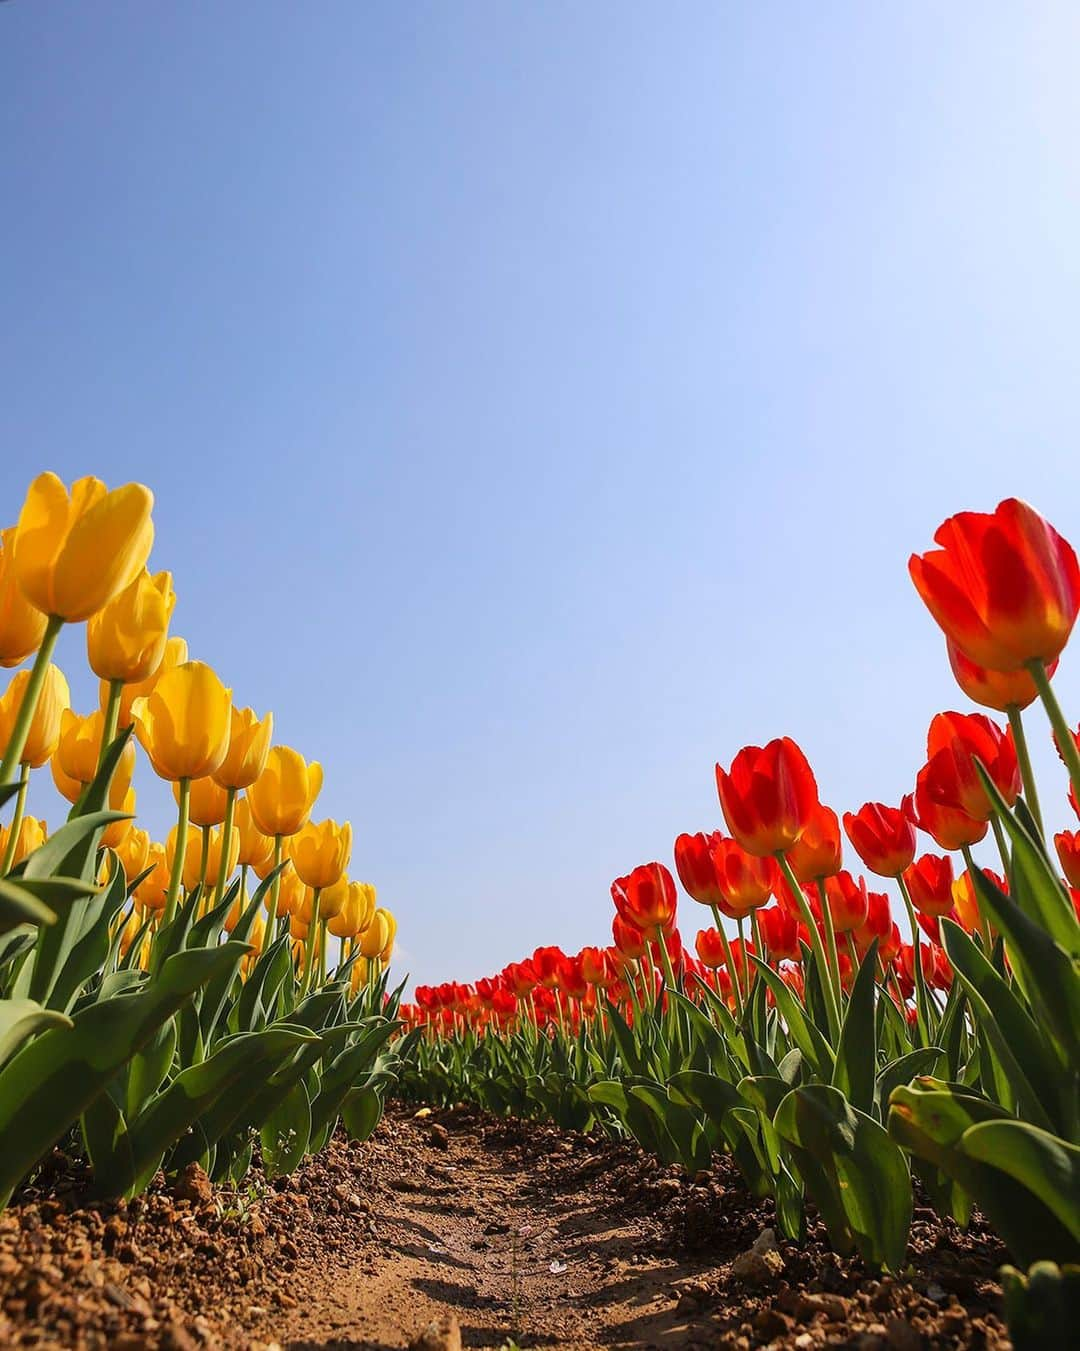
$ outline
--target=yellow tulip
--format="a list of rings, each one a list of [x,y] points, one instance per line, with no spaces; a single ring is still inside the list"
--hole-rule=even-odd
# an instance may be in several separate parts
[[[347,877],[343,872],[338,881],[320,889],[318,903],[318,913],[321,920],[331,921],[340,914],[349,897],[349,882]]]
[[[307,763],[298,752],[286,746],[274,746],[269,751],[265,768],[247,792],[254,821],[258,828],[268,836],[291,836],[301,829],[308,821],[313,804],[321,789],[323,778],[322,769],[318,762]]]
[[[310,918],[311,912],[310,892],[291,866],[284,870],[279,879],[278,915],[302,913],[306,902],[307,911],[305,921]]]
[[[71,803],[76,803],[81,795],[85,786],[81,781],[66,774],[55,753],[50,762],[50,769],[54,783],[59,792]]]
[[[151,842],[148,832],[132,825],[122,840],[115,848],[129,885],[147,868]]]
[[[396,937],[397,927],[396,919],[391,911],[385,910],[379,911],[385,918],[388,929],[387,937],[380,955],[380,959],[384,964],[390,962]]]
[[[391,938],[391,920],[389,914],[385,909],[377,908],[374,913],[370,922],[359,936],[359,944],[361,952],[365,958],[372,959],[380,957]]]
[[[230,725],[231,693],[207,664],[195,661],[179,665],[162,675],[149,695],[136,700],[132,708],[138,736],[159,776],[168,780],[195,779],[212,774],[220,765],[227,751]]]
[[[99,480],[89,477],[74,481],[70,494],[57,475],[45,472],[32,481],[17,523],[12,548],[14,571],[22,590],[33,605],[44,614],[77,623],[96,613],[134,580],[145,565],[153,543],[152,494],[144,485],[131,483],[111,491]]]
[[[150,842],[144,867],[152,869],[147,876],[134,890],[134,899],[140,907],[160,912],[165,909],[166,899],[170,876],[169,864],[165,848],[157,842]]]
[[[223,922],[223,928],[229,935],[233,932],[240,920],[244,911],[251,902],[245,888],[240,888],[237,895]]]
[[[21,762],[37,769],[45,764],[55,752],[59,740],[63,711],[70,708],[70,694],[67,679],[57,666],[50,664],[46,670],[40,693],[20,758]],[[23,699],[26,685],[30,678],[30,671],[22,671],[13,676],[0,702],[0,748],[6,746]]]
[[[234,824],[239,834],[240,842],[238,861],[239,865],[252,867],[260,878],[263,878],[273,865],[274,843],[272,839],[260,832],[253,822],[249,803],[245,796],[237,801],[235,807]]]
[[[60,735],[53,758],[54,769],[58,764],[62,776],[53,775],[58,787],[68,796],[64,783],[73,780],[84,786],[96,777],[105,717],[98,711],[82,717],[69,708],[62,710],[60,720]],[[109,793],[109,808],[120,811],[134,772],[135,752],[133,743],[129,740],[123,750],[111,783]]]
[[[47,830],[45,822],[29,815],[23,815],[16,834],[16,841],[9,868],[13,868],[44,843],[47,837]],[[11,827],[0,826],[0,859],[5,859],[11,838]]]
[[[136,794],[134,788],[129,787],[126,792],[114,802],[111,787],[109,810],[124,812],[129,819],[111,822],[102,832],[100,843],[105,848],[118,849],[132,828],[136,807]]]
[[[362,986],[366,986],[370,978],[371,972],[371,965],[365,957],[359,957],[353,965],[351,975],[351,995],[355,996]]]
[[[314,888],[332,887],[342,876],[350,861],[352,842],[352,831],[350,823],[346,822],[339,827],[336,821],[328,819],[318,823],[309,823],[296,834],[291,843],[290,854],[297,872],[305,883]]]
[[[217,784],[224,789],[242,790],[251,786],[264,770],[269,752],[273,723],[272,714],[268,713],[260,720],[252,708],[232,708],[229,747],[224,760],[213,776]]]
[[[122,686],[118,714],[118,725],[122,728],[132,725],[133,720],[131,710],[135,699],[149,695],[160,678],[168,671],[188,661],[188,649],[186,641],[180,637],[169,637],[165,643],[161,661],[157,669],[143,680],[127,683]],[[109,681],[101,680],[99,689],[100,708],[104,712],[108,706],[111,686]]]
[[[369,884],[361,882],[349,882],[347,897],[344,904],[338,913],[329,918],[328,931],[337,938],[353,938],[369,925],[375,906],[375,888]],[[322,896],[320,896],[320,910],[322,907]]]
[[[184,888],[189,892],[199,885],[201,875],[202,853],[202,833],[198,831],[188,831],[185,838],[181,878]],[[165,857],[171,873],[177,850],[178,828],[174,826],[170,829],[165,846]]]
[[[87,642],[89,665],[102,680],[128,683],[141,682],[158,672],[164,654],[169,624],[176,600],[169,571],[152,575],[144,568],[131,584],[112,598],[106,605],[89,619],[87,625]]]
[[[291,937],[306,943],[309,930],[309,923],[296,914],[290,916],[290,933]],[[294,948],[294,959],[299,964],[303,957],[304,950],[302,947],[298,954]]]
[[[219,787],[213,778],[208,776],[190,781],[189,819],[192,824],[200,827],[218,825],[224,821],[226,808],[226,791]],[[173,781],[173,794],[179,805],[179,782]]]
[[[44,636],[47,620],[45,615],[31,604],[16,580],[12,556],[15,531],[13,527],[0,531],[0,667],[17,666],[38,649]]]

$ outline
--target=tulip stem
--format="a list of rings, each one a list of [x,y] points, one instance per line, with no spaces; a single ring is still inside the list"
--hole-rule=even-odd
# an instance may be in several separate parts
[[[740,915],[736,920],[739,937],[740,953],[742,965],[743,996],[745,1001],[749,1003],[750,995],[750,976],[749,961],[747,953],[745,927],[744,921],[745,917]],[[732,970],[732,978],[735,979],[735,972]]]
[[[724,954],[726,968],[730,978],[736,1005],[737,1018],[741,1022],[743,1014],[744,1005],[741,988],[736,977],[733,955],[729,940],[723,926],[721,915],[717,906],[712,904],[712,911]]]
[[[0,876],[6,875],[13,865],[17,846],[19,833],[24,814],[30,770],[30,764],[24,760],[20,766],[20,774],[14,812],[4,853],[3,859],[0,863]]]
[[[318,920],[319,930],[319,961],[320,985],[326,984],[327,973],[328,920],[320,916]]]
[[[806,897],[783,851],[778,851],[776,857],[807,929],[825,1000],[827,1018],[833,1045],[838,1044],[841,1024],[838,1004],[820,933]]]
[[[912,935],[913,965],[913,979],[915,990],[917,1024],[922,1046],[930,1046],[930,1036],[927,1015],[927,997],[921,955],[921,933],[915,914],[915,908],[903,875],[899,874],[896,879],[907,911]]]
[[[1059,751],[1068,770],[1075,794],[1080,802],[1080,753],[1063,711],[1053,691],[1044,663],[1038,658],[1027,663],[1027,667],[1035,683],[1056,737]],[[0,783],[5,781],[0,776]]]
[[[843,1008],[843,996],[835,929],[824,879],[820,877],[817,881],[817,887],[822,913],[822,923],[825,933],[827,954],[830,964],[830,969],[840,1008]]]
[[[64,620],[58,616],[50,616],[24,691],[18,712],[14,720],[6,749],[0,767],[0,787],[9,784],[13,777],[16,765],[20,763],[54,648]]]
[[[305,994],[309,991],[313,966],[316,932],[318,921],[318,911],[320,888],[314,888],[312,902],[312,914],[309,923],[305,946],[305,963],[302,981],[303,990]]]
[[[208,867],[211,827],[204,825],[201,829],[201,847],[199,869],[200,909],[204,900],[205,886]]]
[[[214,892],[213,906],[220,904],[224,891],[229,857],[235,805],[236,789],[231,787],[226,790],[226,799],[224,820],[222,826],[220,865]]]
[[[109,684],[109,691],[105,709],[101,742],[99,749],[98,766],[99,772],[108,749],[117,734],[120,704],[123,690],[123,680],[111,680]]]
[[[164,910],[164,923],[171,922],[175,914],[185,858],[189,820],[190,786],[190,779],[182,777],[179,781],[178,798],[178,818],[176,842],[169,883]]]
[[[1009,705],[1006,711],[1012,734],[1022,781],[1025,801],[1034,819],[1041,838],[1046,838],[1026,734],[1023,724],[1020,708],[1016,705]]]
[[[998,850],[1003,866],[1005,876],[1011,888],[1011,864],[1007,842],[1003,827],[995,811],[990,820]]]
[[[276,874],[271,887],[270,899],[267,910],[267,918],[266,931],[271,943],[276,939],[275,929],[277,918],[280,873]],[[278,869],[282,861],[283,843],[282,835],[278,834],[274,838],[273,868]]]

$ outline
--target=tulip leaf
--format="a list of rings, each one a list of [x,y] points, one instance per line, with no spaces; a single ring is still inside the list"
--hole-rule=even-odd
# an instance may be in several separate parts
[[[153,1034],[233,953],[225,947],[179,954],[164,966],[158,978],[137,994],[118,995],[86,1007],[75,1016],[70,1027],[59,1026],[48,1029],[23,1048],[0,1071],[0,1136],[6,1143],[0,1162],[0,1202],[5,1204],[15,1186],[49,1147],[78,1119],[116,1073]]]
[[[907,1084],[915,1077],[933,1074],[946,1054],[939,1046],[917,1048],[893,1060],[877,1074],[875,1096],[877,1107],[882,1119],[886,1116],[890,1097],[894,1088]]]
[[[831,1079],[835,1060],[833,1051],[817,1026],[808,1018],[802,1006],[782,977],[755,956],[750,956],[759,975],[773,994],[775,1002],[792,1038],[815,1073],[822,1079]]]
[[[966,1130],[959,1144],[966,1155],[1007,1174],[1038,1199],[1060,1222],[1074,1241],[1073,1262],[1080,1257],[1080,1148],[1027,1122],[1008,1120],[980,1122]]]
[[[76,935],[54,974],[47,1002],[52,1006],[68,1012],[85,983],[101,971],[110,948],[110,926],[125,901],[125,881],[123,871],[118,867],[104,897],[95,897],[93,906],[88,906],[84,911],[82,932]]]
[[[899,1271],[904,1261],[913,1203],[909,1169],[902,1151],[874,1118],[854,1108],[835,1087],[817,1084],[794,1089],[780,1103],[774,1123],[779,1134],[793,1147],[799,1170],[819,1207],[832,1240],[841,1252],[855,1245],[865,1262]]]
[[[19,879],[3,878],[0,882],[0,935],[26,924],[53,926],[57,918],[56,913]]]
[[[57,1011],[43,1007],[32,1000],[24,998],[0,999],[0,1067],[8,1060],[28,1038],[49,1027],[71,1027],[71,1019]]]
[[[871,944],[859,968],[843,1022],[831,1082],[857,1110],[871,1115],[874,1108],[877,1058],[876,1029],[874,1010],[877,963],[877,939]]]
[[[376,1088],[366,1085],[354,1088],[347,1095],[342,1104],[341,1117],[347,1133],[351,1140],[362,1142],[367,1140],[375,1130],[382,1116],[384,1108],[383,1100]]]
[[[302,1082],[296,1082],[262,1125],[260,1132],[261,1151],[264,1168],[269,1178],[290,1174],[298,1165],[307,1151],[311,1133],[311,1110],[307,1092]]]

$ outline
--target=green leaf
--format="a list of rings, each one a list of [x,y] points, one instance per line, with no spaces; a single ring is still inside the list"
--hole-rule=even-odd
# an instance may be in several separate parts
[[[872,1117],[855,1109],[836,1088],[818,1084],[792,1090],[780,1105],[775,1118],[776,1131],[795,1148],[799,1170],[820,1208],[832,1240],[842,1248],[852,1241],[865,1261],[899,1271],[904,1263],[913,1205],[909,1168],[901,1149]]]
[[[0,1160],[0,1204],[5,1204],[17,1184],[87,1108],[118,1071],[213,973],[224,962],[233,960],[228,944],[221,948],[178,954],[142,992],[115,996],[78,1012],[70,1027],[52,1027],[22,1049],[0,1071],[0,1136],[6,1144]]]
[[[23,885],[8,878],[0,880],[0,934],[7,933],[23,924],[54,925],[57,917],[55,912]]]
[[[827,1080],[831,1078],[835,1059],[832,1049],[816,1025],[807,1018],[803,1008],[789,987],[778,974],[753,955],[752,960],[760,978],[766,983],[773,994],[776,1006],[782,1016],[791,1036],[818,1077]]]
[[[0,999],[0,1067],[8,1060],[28,1038],[49,1027],[71,1027],[71,1019],[59,1012],[45,1008],[28,998]]]
[[[1007,1120],[981,1122],[966,1130],[959,1145],[967,1155],[1009,1175],[1040,1200],[1071,1235],[1075,1243],[1075,1256],[1080,1257],[1080,1148],[1027,1122]]]
[[[842,1027],[831,1083],[860,1111],[871,1115],[874,1109],[877,1055],[874,1008],[877,962],[877,942],[875,938],[864,958],[856,977]]]
[[[262,1157],[265,1171],[270,1178],[290,1174],[299,1164],[307,1150],[311,1132],[311,1110],[306,1088],[302,1082],[295,1083],[261,1127],[260,1136]]]

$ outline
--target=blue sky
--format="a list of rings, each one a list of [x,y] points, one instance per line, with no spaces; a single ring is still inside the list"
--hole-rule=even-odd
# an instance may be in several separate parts
[[[157,494],[155,567],[172,569],[179,597],[174,626],[248,704],[275,712],[279,737],[327,766],[320,812],[355,822],[354,868],[398,914],[407,963],[418,980],[477,977],[546,941],[572,948],[608,936],[610,879],[655,856],[667,860],[677,832],[719,825],[712,766],[745,744],[791,733],[811,755],[825,800],[842,809],[909,789],[933,712],[966,705],[951,681],[940,637],[907,580],[906,560],[946,514],[1021,494],[1080,541],[1078,310],[1080,211],[1075,5],[422,4],[16,0],[0,7],[3,221],[0,257],[0,515],[14,520],[28,479],[41,469],[147,482]],[[140,813],[161,833],[172,819],[169,789],[141,776]],[[1065,825],[1064,775],[1043,747],[1048,815]],[[85,709],[80,630],[64,636],[61,658]],[[1057,678],[1065,707],[1080,718],[1076,652]]]

